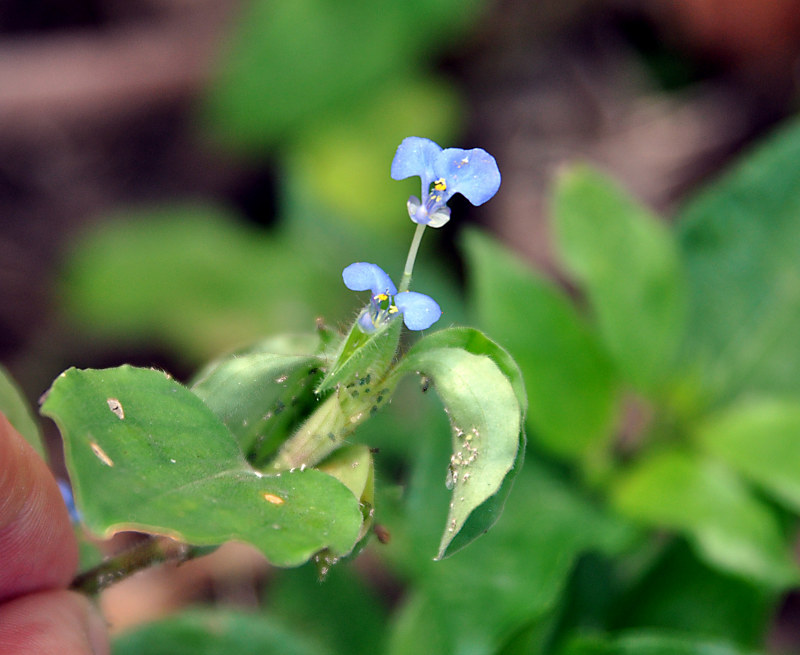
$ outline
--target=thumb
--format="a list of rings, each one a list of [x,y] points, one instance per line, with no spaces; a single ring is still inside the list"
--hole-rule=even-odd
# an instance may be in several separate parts
[[[0,412],[0,601],[35,591],[67,587],[77,567],[78,550],[66,507],[55,480],[44,461],[10,424],[4,415]]]

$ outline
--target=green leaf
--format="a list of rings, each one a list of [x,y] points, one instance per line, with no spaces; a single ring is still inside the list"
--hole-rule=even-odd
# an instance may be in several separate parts
[[[527,397],[524,379],[520,368],[510,353],[478,329],[468,327],[451,327],[430,334],[416,344],[413,351],[420,351],[441,348],[460,348],[473,355],[489,357],[506,377],[510,383],[519,404],[520,411],[524,414],[527,410]]]
[[[613,367],[595,338],[576,313],[567,297],[551,283],[538,275],[509,251],[477,231],[467,231],[463,243],[470,264],[472,297],[480,322],[497,341],[507,347],[523,372],[528,392],[528,425],[535,439],[552,452],[567,456],[576,456],[609,440],[615,417],[617,388]]]
[[[680,213],[679,236],[687,267],[691,290],[688,334],[692,337],[683,353],[686,366],[693,370],[696,393],[704,404],[719,404],[739,394],[781,395],[800,392],[800,339],[800,260],[796,246],[800,238],[800,121],[795,120],[779,131],[754,152],[750,153],[729,173],[701,193]]]
[[[195,545],[212,545],[235,539],[255,544],[276,566],[297,566],[325,547],[337,554],[347,553],[355,543],[362,522],[357,500],[345,486],[326,474],[312,470],[270,476],[259,473],[247,464],[232,434],[197,396],[159,371],[126,366],[104,370],[68,370],[55,381],[41,410],[56,421],[64,439],[66,460],[78,507],[89,530],[105,537],[123,529],[165,534]]]
[[[440,543],[437,560],[452,554],[451,543],[474,510],[500,491],[504,479],[513,468],[520,448],[523,411],[517,392],[524,394],[518,385],[516,389],[509,378],[491,357],[485,354],[474,354],[458,346],[447,346],[448,342],[459,344],[468,335],[476,336],[475,332],[443,331],[421,340],[412,348],[398,366],[394,374],[400,376],[412,371],[430,377],[451,421],[453,452],[447,474],[447,485],[453,492],[446,529]],[[499,517],[499,508],[486,515],[492,521],[475,532],[475,536],[486,530]]]
[[[244,350],[236,352],[206,366],[197,376],[191,388],[229,429],[237,439],[241,449],[252,463],[262,463],[275,451],[309,410],[317,404],[313,390],[321,360],[315,353],[320,345],[317,335],[298,336],[291,338],[287,336],[268,339]]]
[[[504,511],[504,518],[487,535],[453,556],[441,562],[424,562],[426,566],[416,573],[417,587],[402,606],[390,635],[388,652],[392,655],[491,655],[514,633],[546,616],[554,610],[578,555],[590,549],[615,554],[629,547],[635,533],[629,526],[592,504],[538,463],[529,460],[518,476]],[[393,547],[418,550],[416,540],[406,541],[404,530],[393,526]],[[406,530],[414,530],[420,517],[414,514],[407,516]]]
[[[685,534],[694,543],[699,555],[712,565],[767,586],[781,588],[796,584],[800,579],[799,572],[792,559],[775,517],[763,503],[759,502],[733,473],[716,462],[680,451],[666,451],[642,459],[620,477],[613,492],[614,504],[624,515],[654,527],[665,527]]]
[[[664,631],[649,630],[651,631],[629,631],[613,637],[577,637],[561,651],[559,655],[748,655],[756,655],[751,651],[742,650],[723,641],[713,641],[705,640],[694,635],[678,635]]]
[[[664,384],[673,367],[676,350],[684,334],[686,297],[685,280],[676,242],[666,225],[636,202],[608,178],[587,167],[576,167],[562,176],[557,186],[553,203],[554,226],[557,246],[569,271],[585,290],[606,346],[628,381],[642,392],[654,393]]]
[[[332,655],[332,651],[321,644],[308,640],[305,635],[290,630],[266,615],[225,611],[195,610],[140,627],[116,637],[113,643],[113,655],[231,655],[262,655],[266,653],[279,653],[283,655]]]
[[[520,369],[510,354],[480,331],[473,328],[455,327],[433,333],[426,337],[421,347],[434,349],[439,347],[462,348],[473,355],[490,357],[510,382],[520,407],[523,417],[527,406],[527,400],[524,381]],[[520,446],[511,469],[504,479],[500,489],[472,511],[460,531],[455,535],[447,549],[447,556],[456,552],[467,545],[486,532],[499,519],[517,474],[522,467],[525,453],[525,437],[523,432],[520,437]]]
[[[39,426],[32,414],[28,404],[21,391],[17,386],[6,369],[0,366],[0,410],[6,417],[14,428],[18,431],[43,459],[47,459]]]
[[[721,459],[788,505],[796,512],[800,512],[800,400],[751,399],[720,412],[704,421],[697,429],[697,437],[708,452]]]

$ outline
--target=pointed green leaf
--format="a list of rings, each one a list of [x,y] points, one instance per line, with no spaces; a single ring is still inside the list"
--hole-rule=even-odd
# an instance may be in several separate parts
[[[548,449],[561,455],[576,456],[609,438],[615,416],[617,388],[613,367],[606,354],[572,307],[566,295],[515,257],[511,252],[477,231],[468,231],[463,243],[470,263],[472,296],[481,323],[494,338],[509,349],[522,370],[528,391],[528,425],[535,439]]]
[[[633,468],[622,475],[613,491],[614,504],[624,515],[654,527],[664,527],[684,533],[695,544],[699,555],[712,565],[763,584],[778,588],[787,587],[800,581],[800,573],[792,559],[775,517],[766,505],[757,500],[738,477],[718,463],[695,455],[678,451],[667,451],[640,460]]]
[[[640,391],[653,392],[664,382],[674,363],[674,355],[684,333],[686,295],[684,275],[675,240],[666,225],[632,199],[611,180],[588,167],[576,167],[562,176],[556,189],[553,205],[554,226],[558,248],[569,271],[583,287],[596,317],[602,338],[621,371]]]
[[[334,478],[315,470],[267,476],[248,466],[232,434],[197,396],[159,371],[126,366],[104,370],[68,370],[55,381],[41,410],[56,421],[64,438],[66,460],[78,507],[88,528],[101,536],[130,529],[169,535],[192,544],[211,545],[234,539],[254,543],[275,565],[297,566],[325,547],[340,555],[352,549],[362,522],[357,500],[349,490]]]
[[[34,419],[27,402],[22,393],[6,370],[0,365],[0,410],[14,427],[38,453],[42,458],[46,459],[41,433],[38,423]]]
[[[446,483],[453,493],[445,531],[439,546],[438,560],[452,553],[451,544],[474,510],[500,491],[504,480],[514,466],[520,449],[523,408],[511,381],[492,358],[484,354],[474,354],[462,348],[446,346],[451,331],[443,331],[421,340],[409,352],[395,372],[398,376],[414,371],[430,378],[447,411],[451,423],[453,452],[447,472]],[[482,518],[490,522],[474,532],[475,537],[486,530],[499,516],[500,507],[494,508]],[[462,340],[468,332],[452,332],[452,339]]]
[[[765,399],[766,400],[752,400],[723,411],[705,421],[698,429],[697,436],[708,452],[723,460],[795,510],[800,513],[800,401]]]
[[[686,365],[695,372],[698,395],[709,405],[745,392],[767,395],[800,392],[800,302],[800,258],[797,246],[800,239],[800,121],[795,120],[770,138],[754,152],[746,155],[732,171],[698,195],[680,214],[679,237],[687,267],[691,290],[688,334],[692,335],[683,354]]]

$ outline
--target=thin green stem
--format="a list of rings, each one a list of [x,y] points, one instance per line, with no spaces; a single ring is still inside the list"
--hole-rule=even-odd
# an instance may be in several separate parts
[[[404,269],[403,276],[399,288],[399,292],[408,291],[410,284],[415,261],[420,244],[426,225],[418,224],[416,228],[408,254]]]

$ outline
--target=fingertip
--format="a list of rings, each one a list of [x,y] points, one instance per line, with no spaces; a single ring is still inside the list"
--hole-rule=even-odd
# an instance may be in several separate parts
[[[0,412],[0,600],[39,590],[66,587],[74,575],[78,559],[78,549],[66,507],[56,482],[46,464],[35,451],[10,424],[4,415]]]
[[[0,653],[12,653],[19,655],[54,653],[61,655],[109,655],[110,649],[107,628],[102,618],[88,599],[82,595],[64,590],[54,590],[35,593],[12,600],[0,606]]]

